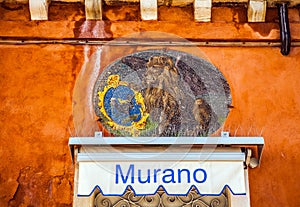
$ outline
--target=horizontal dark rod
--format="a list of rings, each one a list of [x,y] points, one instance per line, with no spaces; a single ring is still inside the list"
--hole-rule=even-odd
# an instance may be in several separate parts
[[[64,40],[49,39],[45,40],[33,40],[11,39],[0,39],[0,45],[23,45],[46,44],[58,44],[81,45],[96,45],[119,46],[172,46],[179,47],[177,46],[189,47],[196,46],[219,47],[281,47],[281,41],[274,42],[268,41],[261,41],[257,42],[251,41],[195,41],[181,42],[171,41],[167,42],[163,41],[117,41],[95,40]],[[294,41],[296,42],[291,42],[291,46],[296,47],[300,46],[300,41]]]

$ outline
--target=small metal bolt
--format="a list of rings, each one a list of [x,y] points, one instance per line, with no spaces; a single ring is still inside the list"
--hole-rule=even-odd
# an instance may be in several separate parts
[[[102,132],[95,132],[95,138],[102,138]]]
[[[221,132],[221,137],[228,138],[229,136],[229,132]]]
[[[258,166],[258,164],[259,164],[257,159],[253,157],[250,159],[249,167],[250,166],[252,168],[254,168]]]

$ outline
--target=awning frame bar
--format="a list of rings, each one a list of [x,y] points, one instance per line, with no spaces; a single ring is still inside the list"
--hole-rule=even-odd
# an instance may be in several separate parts
[[[259,164],[260,162],[264,145],[264,141],[263,137],[103,137],[98,135],[100,134],[95,134],[95,137],[71,137],[69,140],[69,145],[73,162],[74,162],[74,152],[75,148],[79,148],[83,146],[95,146],[99,147],[112,146],[118,147],[119,146],[162,146],[179,145],[177,146],[191,145],[195,147],[209,146],[226,147],[235,147],[257,149],[257,159]]]

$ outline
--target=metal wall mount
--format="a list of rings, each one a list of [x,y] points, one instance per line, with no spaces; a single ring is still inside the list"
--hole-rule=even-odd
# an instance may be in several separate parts
[[[221,137],[101,137],[100,133],[95,133],[95,137],[71,137],[69,140],[69,145],[72,157],[74,163],[74,149],[84,147],[105,147],[109,146],[118,148],[119,147],[140,147],[144,146],[161,147],[167,147],[171,145],[175,147],[194,146],[197,148],[206,147],[229,148],[239,148],[244,149],[245,157],[246,162],[247,155],[251,160],[257,162],[255,167],[259,165],[261,158],[264,145],[264,141],[263,137],[230,137],[228,133],[223,132]],[[247,149],[251,149],[251,154],[249,157],[249,150]],[[247,167],[250,163],[250,162],[245,163]],[[193,153],[190,153],[190,156],[193,156]],[[173,152],[172,156],[176,155]],[[107,152],[106,155],[110,155]],[[81,159],[85,159],[82,156]],[[102,157],[103,155],[99,156]]]

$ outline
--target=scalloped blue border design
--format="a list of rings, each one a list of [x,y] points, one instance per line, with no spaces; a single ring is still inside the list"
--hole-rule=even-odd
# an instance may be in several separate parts
[[[155,195],[159,189],[159,188],[163,188],[163,189],[169,197],[170,196],[187,196],[189,192],[190,192],[193,187],[197,190],[198,194],[202,196],[220,196],[225,189],[227,187],[233,195],[246,195],[246,193],[234,193],[230,186],[226,184],[223,188],[219,194],[201,194],[201,193],[198,188],[194,185],[191,185],[191,186],[188,191],[184,194],[169,194],[165,188],[164,186],[160,185],[158,187],[155,191],[154,193],[144,194],[137,194],[134,189],[131,185],[127,185],[123,193],[119,194],[104,194],[100,187],[97,184],[94,188],[89,195],[83,195],[77,194],[77,196],[82,197],[87,197],[91,196],[94,191],[98,188],[98,189],[104,197],[105,196],[120,196],[124,195],[124,194],[129,187],[132,190],[136,196],[140,196]]]

